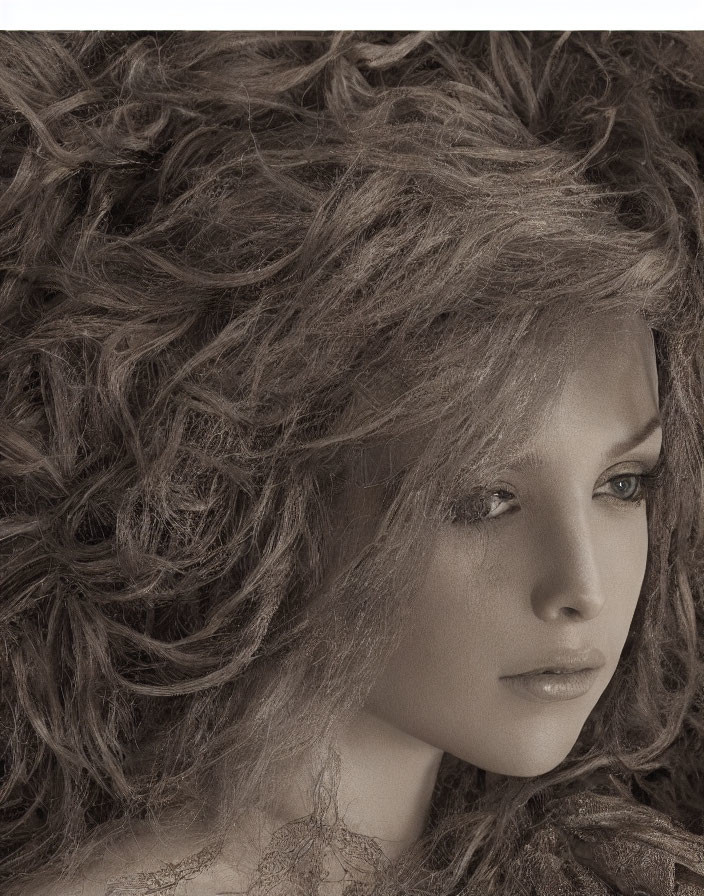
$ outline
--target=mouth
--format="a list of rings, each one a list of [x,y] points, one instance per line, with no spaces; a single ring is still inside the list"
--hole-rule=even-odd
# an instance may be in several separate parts
[[[604,655],[595,648],[584,651],[575,651],[559,654],[531,669],[511,675],[502,676],[500,680],[521,696],[548,702],[571,700],[584,696],[591,690],[599,675],[600,670],[606,663]]]

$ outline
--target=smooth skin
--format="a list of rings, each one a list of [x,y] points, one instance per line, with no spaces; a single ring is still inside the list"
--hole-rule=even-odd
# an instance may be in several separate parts
[[[609,317],[595,321],[592,342],[565,384],[557,406],[519,460],[487,491],[482,520],[465,522],[461,516],[437,534],[430,563],[407,632],[372,693],[366,710],[407,734],[491,772],[515,776],[538,776],[559,765],[574,745],[587,718],[615,672],[631,623],[644,578],[648,547],[646,500],[638,500],[644,475],[656,465],[663,441],[658,412],[658,385],[653,342],[649,328],[637,317],[619,320]],[[588,695],[570,701],[543,703],[517,695],[501,678],[538,668],[546,657],[583,648],[598,648],[607,659]]]
[[[496,483],[488,484],[480,522],[452,521],[436,535],[428,569],[400,644],[373,689],[359,724],[377,734],[362,748],[357,735],[349,733],[343,760],[347,768],[348,817],[360,829],[388,835],[390,853],[399,851],[421,833],[430,798],[428,779],[445,751],[488,771],[513,776],[535,776],[548,772],[563,761],[576,742],[584,723],[614,674],[628,634],[644,578],[648,547],[646,497],[635,501],[643,491],[641,477],[656,466],[661,448],[656,361],[651,331],[639,317],[595,319],[590,345],[565,383],[557,405],[518,461]],[[598,648],[606,660],[588,694],[574,700],[546,703],[520,696],[501,679],[536,668],[547,658],[566,650]],[[395,755],[395,774],[388,773]]]

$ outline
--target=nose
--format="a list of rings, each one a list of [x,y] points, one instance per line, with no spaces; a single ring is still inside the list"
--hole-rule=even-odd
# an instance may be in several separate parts
[[[605,603],[605,593],[599,561],[598,545],[586,514],[579,512],[574,503],[568,512],[555,512],[548,514],[546,520],[536,527],[537,574],[531,592],[531,603],[534,614],[543,621],[550,622],[578,619],[589,620],[599,615]]]

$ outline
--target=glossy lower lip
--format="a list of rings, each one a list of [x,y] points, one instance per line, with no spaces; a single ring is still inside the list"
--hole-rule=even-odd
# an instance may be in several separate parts
[[[594,667],[573,672],[557,673],[551,672],[531,673],[501,678],[504,683],[521,696],[545,702],[555,702],[572,700],[583,696],[589,692],[597,678],[599,670]]]

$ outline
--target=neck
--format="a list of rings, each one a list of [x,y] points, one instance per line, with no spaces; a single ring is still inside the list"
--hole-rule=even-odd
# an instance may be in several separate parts
[[[387,858],[393,861],[420,837],[425,825],[443,751],[403,732],[371,713],[362,710],[338,737],[333,745],[340,758],[339,779],[337,791],[337,817],[349,832],[374,839]],[[228,882],[239,881],[245,890],[257,877],[257,867],[267,850],[275,831],[296,820],[310,816],[314,808],[312,796],[320,763],[307,759],[288,766],[280,776],[276,804],[263,814],[257,812],[242,819],[222,854]],[[332,854],[325,857],[326,878],[329,882],[342,880],[338,861]],[[360,869],[360,879],[364,879],[364,872]]]
[[[348,830],[376,839],[388,858],[394,859],[421,836],[426,820],[442,754],[441,750],[411,736],[369,712],[361,711],[338,737],[334,745],[340,757],[340,775],[337,796],[338,817]],[[282,824],[310,812],[310,778],[304,768],[293,769],[275,814]]]
[[[338,797],[340,816],[349,829],[376,838],[387,856],[393,859],[420,838],[425,824],[443,751],[403,732],[374,715],[363,711],[341,736],[338,748],[342,761],[341,779]]]

